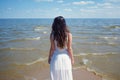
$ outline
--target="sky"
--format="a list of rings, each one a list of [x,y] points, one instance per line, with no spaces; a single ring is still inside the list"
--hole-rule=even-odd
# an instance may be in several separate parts
[[[120,0],[0,0],[0,18],[53,18],[57,16],[63,16],[67,18],[120,18]]]

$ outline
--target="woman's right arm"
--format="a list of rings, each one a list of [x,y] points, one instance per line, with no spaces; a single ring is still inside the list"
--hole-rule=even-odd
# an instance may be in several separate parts
[[[55,47],[54,41],[51,33],[50,35],[50,42],[51,44],[49,52],[48,62],[50,65],[51,58],[53,54]]]
[[[71,59],[71,63],[74,64],[74,60],[72,47],[72,34],[70,33],[68,33],[68,40],[67,47],[69,55]]]

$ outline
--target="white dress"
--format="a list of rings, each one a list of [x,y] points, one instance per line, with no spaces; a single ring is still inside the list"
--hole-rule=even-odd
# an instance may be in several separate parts
[[[55,50],[51,59],[50,66],[50,74],[51,80],[73,80],[72,71],[71,59],[70,58],[68,54],[67,48],[59,49],[61,48],[57,47],[57,42],[58,41],[54,40],[55,44]]]

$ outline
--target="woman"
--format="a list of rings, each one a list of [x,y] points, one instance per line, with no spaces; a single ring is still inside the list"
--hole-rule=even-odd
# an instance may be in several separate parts
[[[51,45],[49,55],[48,62],[50,65],[50,72],[51,80],[73,80],[72,71],[72,65],[70,64],[74,64],[74,60],[73,55],[72,48],[71,44],[72,46],[72,35],[67,28],[67,26],[65,20],[62,16],[59,16],[55,18],[53,23],[52,26],[52,30],[50,35],[50,39]]]

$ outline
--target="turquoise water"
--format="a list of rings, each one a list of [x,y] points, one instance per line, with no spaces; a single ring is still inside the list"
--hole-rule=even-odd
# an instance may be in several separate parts
[[[27,73],[25,72],[26,68],[29,68],[29,70],[34,70],[35,67],[41,67],[48,66],[46,61],[48,56],[50,44],[49,37],[51,31],[51,27],[53,20],[54,19],[0,19],[0,79],[6,79],[3,77],[7,76],[11,79],[27,80],[23,77],[25,77]],[[75,58],[75,63],[74,68],[79,67],[86,66],[88,70],[91,70],[102,76],[107,80],[119,80],[120,78],[120,74],[119,70],[120,66],[120,58],[119,60],[120,54],[120,19],[66,19],[66,21],[71,32],[73,36],[73,50]],[[33,65],[33,68],[29,67]],[[13,75],[17,74],[16,75],[16,76]],[[14,72],[15,74],[12,73]]]

